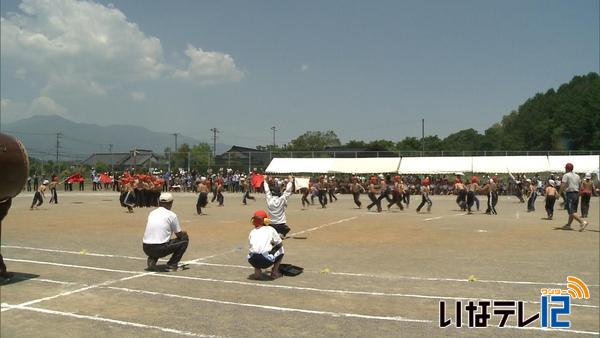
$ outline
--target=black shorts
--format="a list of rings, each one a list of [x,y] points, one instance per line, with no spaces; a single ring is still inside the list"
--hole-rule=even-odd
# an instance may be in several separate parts
[[[292,229],[285,223],[280,223],[282,224],[268,224],[272,227],[280,234],[281,234],[284,236],[286,236],[288,232]]]
[[[248,261],[254,268],[263,269],[267,268],[278,262],[283,258],[284,254],[277,256],[273,262],[266,258],[264,255],[255,253],[250,255],[248,259]]]
[[[208,196],[206,192],[200,192],[198,196],[197,205],[205,208],[208,203]]]
[[[577,211],[579,200],[579,193],[577,192],[568,192],[566,193],[565,204],[565,208],[567,211],[569,215],[571,215],[577,213]]]

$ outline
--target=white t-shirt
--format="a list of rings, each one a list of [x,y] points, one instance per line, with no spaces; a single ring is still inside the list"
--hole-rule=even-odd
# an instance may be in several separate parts
[[[255,253],[262,254],[267,253],[272,250],[274,246],[282,242],[282,239],[274,228],[270,226],[262,226],[251,230],[249,237],[249,253],[251,254]]]
[[[267,210],[271,224],[283,224],[287,223],[285,212],[285,208],[287,200],[292,194],[292,188],[293,184],[292,182],[288,182],[285,190],[281,196],[272,196],[268,183],[265,180],[264,185],[267,206]]]
[[[169,241],[173,233],[181,232],[181,228],[175,213],[163,207],[159,207],[148,214],[148,219],[143,239],[143,243],[148,244],[162,244]]]
[[[578,192],[579,190],[580,183],[581,179],[580,179],[579,175],[576,174],[572,172],[567,172],[569,173],[564,174],[562,178],[562,183],[566,183],[565,191],[568,192]]]

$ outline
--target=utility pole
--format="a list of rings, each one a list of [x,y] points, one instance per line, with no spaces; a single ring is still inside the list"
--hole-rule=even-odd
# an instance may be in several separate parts
[[[113,144],[109,144],[109,149],[111,161],[111,174],[112,172],[114,176],[114,163],[112,150],[113,148]]]
[[[424,140],[424,117],[422,120],[422,137],[421,141],[422,145],[422,155],[420,156],[424,156],[425,145]]]
[[[178,150],[178,133],[172,133],[174,134],[170,134],[173,135],[175,138],[175,147],[174,151],[177,152]]]
[[[171,153],[175,152],[175,154],[177,153],[178,149],[178,133],[172,133],[171,136],[172,134],[175,138],[175,149],[171,151]],[[169,161],[169,165],[170,167],[170,163]],[[168,160],[171,161],[171,160],[172,159]],[[173,161],[176,162],[176,160]]]
[[[216,145],[217,133],[221,132],[216,128],[211,128],[210,131],[213,132],[213,158],[217,157],[216,156]]]
[[[61,133],[56,133],[56,165],[58,166],[59,157],[60,139],[61,138],[63,134]]]
[[[278,131],[275,126],[273,126],[270,128],[273,132],[273,147],[277,146],[276,145],[276,141],[275,136],[276,131]]]

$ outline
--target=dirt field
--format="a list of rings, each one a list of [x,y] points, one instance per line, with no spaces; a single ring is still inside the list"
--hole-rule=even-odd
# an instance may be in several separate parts
[[[23,194],[16,198],[2,226],[2,253],[10,270],[17,276],[1,287],[1,337],[51,336],[64,337],[176,336],[181,335],[232,337],[304,337],[495,336],[546,336],[599,335],[599,285],[600,243],[598,198],[593,198],[586,232],[554,230],[566,223],[566,212],[557,208],[554,221],[545,221],[543,198],[539,198],[534,213],[525,213],[526,207],[514,198],[500,197],[497,217],[478,213],[469,216],[459,211],[452,197],[434,196],[432,213],[414,213],[420,198],[413,196],[409,210],[377,213],[355,208],[350,196],[341,196],[325,210],[316,205],[301,211],[300,196],[290,198],[287,214],[294,238],[285,240],[285,262],[305,268],[304,273],[271,281],[255,281],[247,279],[252,270],[245,260],[251,214],[264,206],[264,196],[256,195],[258,201],[243,207],[240,194],[226,194],[224,208],[209,205],[206,216],[195,215],[195,194],[176,192],[173,210],[190,236],[190,245],[183,259],[191,264],[187,270],[168,273],[147,272],[141,241],[149,209],[136,209],[132,215],[119,206],[118,195],[108,192],[59,192],[59,205],[44,204],[39,210],[30,211],[31,194]],[[571,328],[542,330],[539,320],[525,328],[518,328],[516,316],[509,317],[508,328],[497,328],[500,317],[493,314],[487,329],[468,328],[465,307],[468,300],[524,300],[527,317],[540,311],[540,288],[566,288],[566,276],[576,276],[586,283],[591,293],[590,300],[573,299],[570,314],[559,317],[571,320]],[[439,328],[439,300],[445,300],[448,308],[446,317],[453,317],[455,301],[463,301],[462,327]]]

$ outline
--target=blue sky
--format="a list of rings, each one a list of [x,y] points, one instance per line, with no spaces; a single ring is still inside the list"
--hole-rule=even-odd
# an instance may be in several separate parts
[[[103,124],[138,124],[157,131],[176,132],[209,141],[212,126],[221,130],[218,142],[251,146],[272,142],[271,126],[278,126],[277,143],[285,143],[308,130],[334,130],[343,141],[382,139],[400,140],[407,136],[420,136],[420,118],[426,119],[426,134],[443,136],[470,127],[482,131],[535,94],[569,81],[573,76],[599,71],[599,0],[553,1],[143,1],[102,1],[90,2],[54,1],[50,6],[43,0],[1,1],[2,26],[2,70],[1,74],[2,122],[9,122],[36,114],[58,114],[75,121]]]

